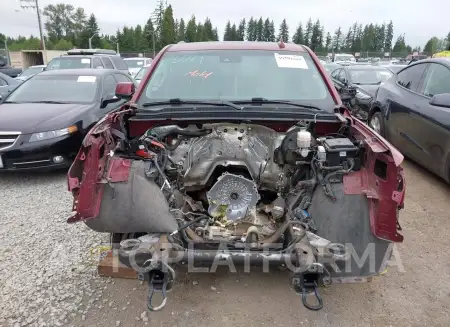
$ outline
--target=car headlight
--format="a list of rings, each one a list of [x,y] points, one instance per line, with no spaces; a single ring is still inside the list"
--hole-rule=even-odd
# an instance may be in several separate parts
[[[358,91],[357,90],[356,97],[357,99],[362,100],[366,100],[371,99],[371,96],[365,93]]]
[[[66,135],[71,134],[77,131],[77,126],[74,125],[67,128],[51,131],[35,133],[31,135],[29,142],[43,141],[44,140],[55,138]]]

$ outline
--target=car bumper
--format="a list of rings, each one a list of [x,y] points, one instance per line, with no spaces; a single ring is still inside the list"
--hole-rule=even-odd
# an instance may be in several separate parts
[[[30,135],[20,135],[11,147],[4,149],[0,149],[0,172],[5,171],[25,171],[54,170],[68,168],[76,155],[81,145],[82,138],[78,135],[69,135],[49,140],[34,142],[28,142]]]

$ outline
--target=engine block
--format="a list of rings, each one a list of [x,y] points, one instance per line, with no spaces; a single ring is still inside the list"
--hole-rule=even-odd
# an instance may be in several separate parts
[[[177,149],[171,153],[171,159],[182,167],[182,172],[185,187],[205,185],[217,166],[238,166],[247,168],[253,180],[258,180],[261,188],[274,190],[281,171],[279,166],[273,162],[273,153],[280,144],[285,134],[277,132],[269,128],[260,125],[238,124],[212,124],[202,126],[213,131],[209,134],[202,137],[193,138],[179,145]]]

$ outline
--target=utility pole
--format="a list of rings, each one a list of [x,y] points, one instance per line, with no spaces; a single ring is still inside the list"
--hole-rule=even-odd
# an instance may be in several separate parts
[[[21,8],[26,9],[30,8],[35,9],[37,14],[38,24],[41,42],[41,47],[43,52],[44,58],[45,63],[47,63],[47,55],[45,43],[45,39],[44,37],[42,25],[40,11],[38,0],[20,0],[20,2]]]

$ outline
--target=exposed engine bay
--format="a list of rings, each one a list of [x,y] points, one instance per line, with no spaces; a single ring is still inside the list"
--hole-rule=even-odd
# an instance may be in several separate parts
[[[174,125],[153,127],[140,137],[134,140],[129,150],[144,158],[147,163],[145,175],[161,188],[178,223],[179,229],[173,233],[180,245],[184,242],[205,243],[227,242],[231,248],[266,247],[282,249],[299,240],[286,238],[285,232],[289,229],[293,235],[300,230],[302,235],[315,232],[314,223],[307,211],[314,191],[317,186],[323,187],[327,195],[332,199],[334,195],[330,185],[335,179],[339,180],[346,173],[358,168],[360,149],[350,138],[329,136],[316,138],[307,124],[295,126],[284,134],[261,125],[219,123],[189,126],[184,128]]]
[[[364,140],[352,134],[348,124],[341,122],[323,124],[319,135],[314,121],[301,121],[291,127],[271,128],[265,125],[238,123],[200,123],[188,125],[150,125],[134,137],[127,136],[123,130],[114,129],[103,172],[101,168],[87,171],[93,183],[80,186],[95,190],[99,183],[104,185],[98,204],[98,215],[83,220],[83,212],[78,211],[74,219],[82,219],[92,230],[120,235],[118,253],[121,262],[137,270],[141,279],[149,281],[149,310],[160,310],[150,305],[154,289],[164,292],[176,275],[170,264],[182,262],[212,263],[218,260],[230,260],[234,263],[292,264],[289,269],[293,272],[292,285],[302,296],[303,304],[313,311],[323,307],[317,286],[331,283],[332,277],[341,281],[369,278],[384,269],[390,249],[390,242],[375,236],[371,228],[371,210],[365,190],[360,189],[369,168],[386,180],[398,182],[394,161],[369,151]],[[375,244],[377,255],[375,268],[352,260],[353,255],[347,247],[349,241],[360,256],[369,244]],[[80,160],[100,161],[92,152],[79,154]],[[318,305],[311,305],[306,299],[306,294],[315,294]],[[85,204],[90,198],[80,198]],[[346,177],[351,178],[350,184],[345,182]],[[93,176],[100,176],[98,183]],[[73,171],[81,170],[75,165]],[[371,187],[379,186],[374,182]]]

